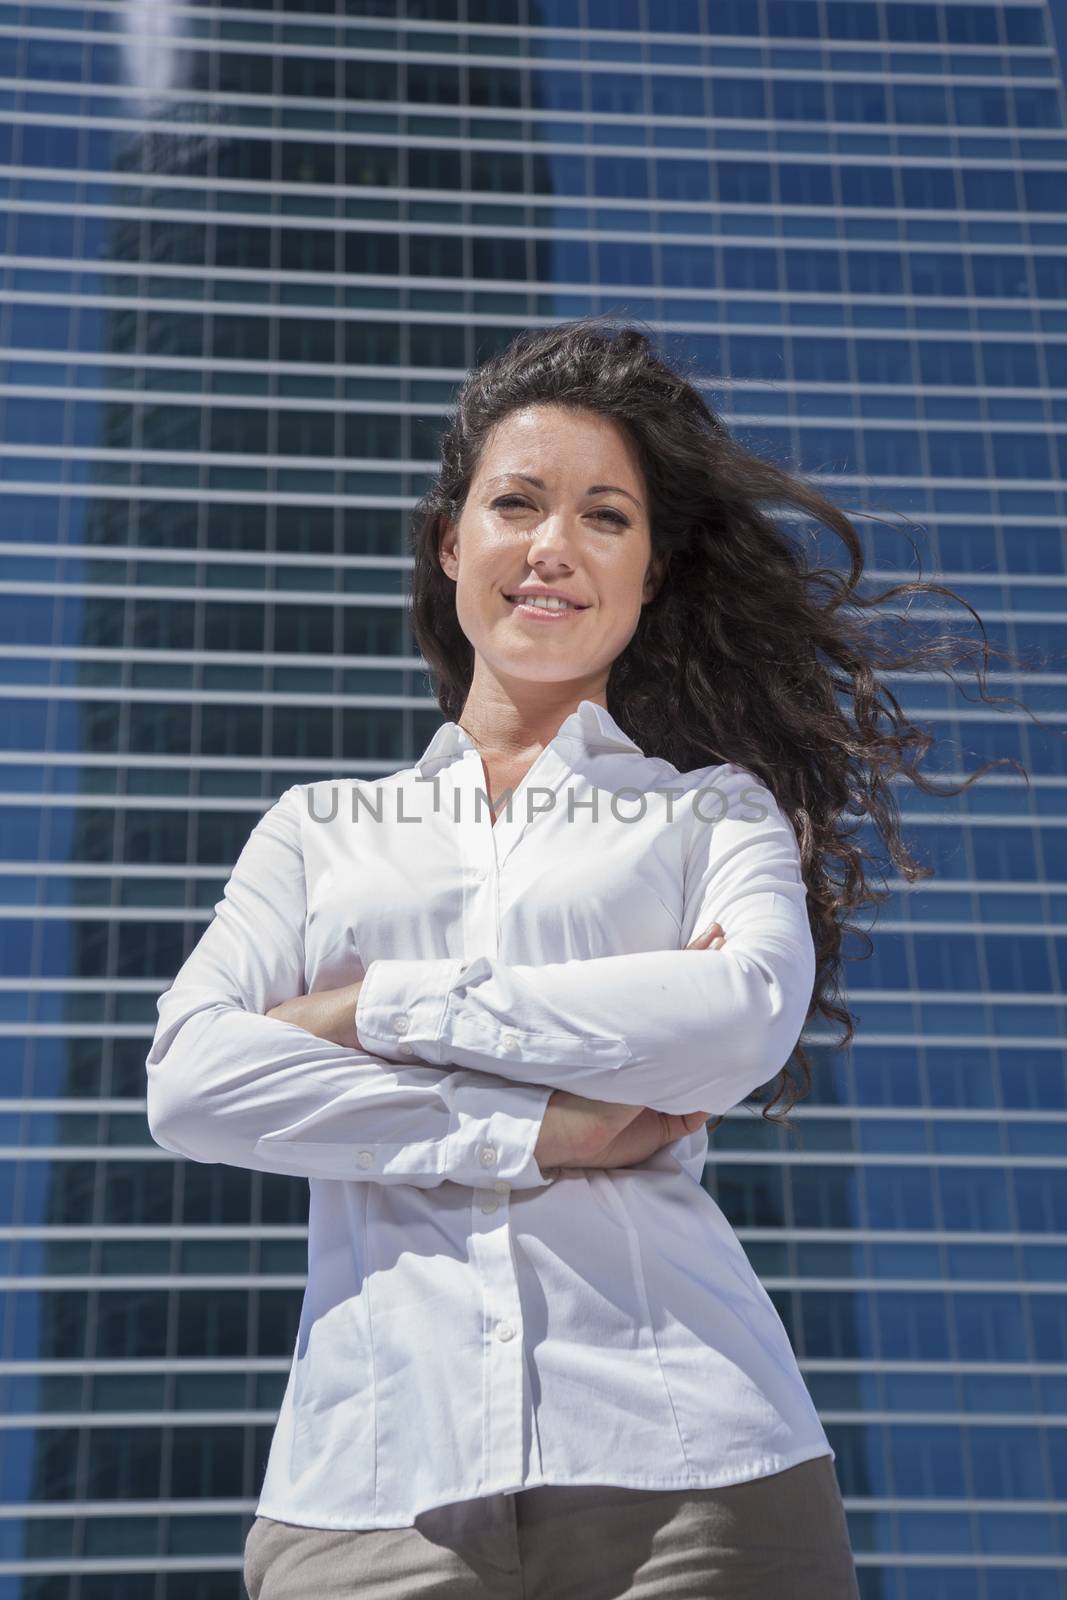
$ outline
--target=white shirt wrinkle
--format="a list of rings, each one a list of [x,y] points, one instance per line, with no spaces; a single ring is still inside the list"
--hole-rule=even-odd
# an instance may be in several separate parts
[[[382,809],[351,805],[351,780],[291,785],[251,830],[205,932],[158,1003],[159,1021],[146,1061],[149,1130],[171,1154],[304,1178],[310,1183],[309,1268],[300,1325],[257,1512],[319,1528],[400,1527],[431,1506],[547,1482],[695,1488],[746,1480],[831,1451],[778,1314],[719,1207],[700,1183],[709,1143],[703,1127],[630,1169],[540,1169],[533,1152],[554,1089],[669,1111],[725,1112],[776,1073],[793,1051],[810,1006],[815,963],[795,833],[753,774],[729,762],[684,773],[642,752],[603,707],[584,699],[547,746],[495,825],[474,803],[485,774],[466,730],[445,722],[415,764],[381,780]],[[355,1019],[362,1049],[345,1049],[264,1014],[281,1001],[364,977]],[[728,934],[720,952],[684,949],[714,919]],[[686,802],[710,788],[706,822]]]

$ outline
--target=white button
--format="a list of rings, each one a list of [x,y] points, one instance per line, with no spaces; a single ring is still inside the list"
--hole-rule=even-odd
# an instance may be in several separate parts
[[[499,1202],[492,1200],[481,1204],[480,1210],[486,1214],[494,1212],[499,1208]]]
[[[365,1150],[359,1152],[358,1157],[359,1164],[364,1167],[368,1167],[374,1164],[375,1157],[372,1152]]]
[[[507,1341],[514,1337],[515,1329],[511,1323],[506,1321],[499,1321],[496,1326],[496,1335],[502,1341]]]
[[[513,1033],[507,1032],[501,1035],[500,1044],[501,1049],[509,1053],[513,1053],[519,1049],[519,1038]]]
[[[414,1053],[414,1047],[408,1042],[401,1040],[397,1047],[400,1053],[410,1056]]]
[[[393,1016],[392,1021],[393,1026],[396,1032],[401,1034],[407,1032],[410,1025],[410,1018],[408,1014],[399,1013]]]
[[[494,1147],[490,1145],[486,1145],[481,1148],[480,1155],[480,1160],[483,1165],[490,1166],[496,1162],[497,1158],[497,1153]]]
[[[494,1185],[494,1188],[497,1193],[504,1194],[510,1193],[511,1184],[504,1180],[497,1180]]]

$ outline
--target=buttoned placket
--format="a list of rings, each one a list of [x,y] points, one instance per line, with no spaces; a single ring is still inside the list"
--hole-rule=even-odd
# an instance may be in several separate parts
[[[472,1192],[471,1250],[481,1277],[486,1319],[486,1346],[482,1396],[484,1482],[522,1483],[525,1476],[526,1428],[525,1360],[522,1311],[510,1217],[510,1184],[498,1180],[492,1192],[482,1187]],[[551,744],[538,755],[494,825],[487,800],[477,793],[487,788],[480,753],[470,747],[444,771],[448,792],[448,826],[456,827],[465,885],[463,912],[464,954],[471,958],[481,954],[501,956],[501,880],[509,856],[528,827],[536,827],[538,816],[527,809],[528,788],[542,787],[555,793],[570,770]],[[490,1169],[498,1157],[493,1146],[484,1144],[479,1153],[479,1160]],[[500,1040],[501,1049],[519,1049],[518,1039],[505,1033]],[[531,1430],[530,1445],[536,1449],[536,1429]]]

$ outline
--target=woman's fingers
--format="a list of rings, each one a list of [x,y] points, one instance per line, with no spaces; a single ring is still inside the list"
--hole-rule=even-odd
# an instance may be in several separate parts
[[[724,931],[719,923],[713,922],[710,926],[692,940],[686,949],[720,949],[726,940]]]

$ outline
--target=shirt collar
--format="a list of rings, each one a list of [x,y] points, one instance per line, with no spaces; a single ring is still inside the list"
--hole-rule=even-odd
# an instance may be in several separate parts
[[[587,751],[610,749],[623,750],[640,755],[645,753],[621,728],[605,707],[587,699],[583,699],[576,710],[565,718],[550,743],[569,740],[575,741]],[[455,721],[449,721],[439,727],[415,765],[421,770],[433,762],[476,747],[467,732]]]

